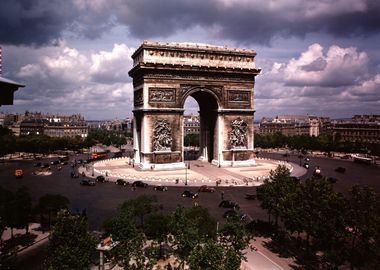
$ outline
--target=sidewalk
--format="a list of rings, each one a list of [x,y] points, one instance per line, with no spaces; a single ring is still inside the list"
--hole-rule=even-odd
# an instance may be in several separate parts
[[[85,173],[86,177],[94,177],[102,175],[111,181],[115,181],[120,178],[124,179],[130,182],[141,180],[150,184],[156,185],[183,186],[187,183],[192,186],[210,185],[211,186],[257,186],[262,184],[264,180],[269,177],[270,171],[275,169],[279,164],[288,166],[294,176],[298,177],[306,173],[306,170],[295,164],[282,161],[258,158],[256,166],[244,167],[224,167],[220,168],[206,162],[198,161],[190,161],[190,168],[177,170],[165,171],[143,171],[137,170],[129,163],[127,158],[117,158],[98,161],[93,164],[78,167],[79,174]]]
[[[29,224],[29,233],[36,236],[32,242],[25,246],[21,245],[18,245],[16,249],[11,253],[16,254],[18,254],[26,252],[30,249],[31,249],[45,241],[47,241],[50,234],[50,232],[43,232],[39,230],[40,226],[40,224],[36,223],[33,223]],[[11,239],[11,230],[10,228],[6,228],[1,237],[2,241],[6,241],[10,239]],[[14,237],[18,237],[24,235],[25,235],[25,229],[13,229],[13,233]]]

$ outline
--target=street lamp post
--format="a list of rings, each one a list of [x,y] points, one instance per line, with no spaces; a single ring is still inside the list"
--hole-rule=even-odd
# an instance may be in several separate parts
[[[188,166],[189,165],[185,164],[185,185],[188,185],[187,180],[187,170]]]

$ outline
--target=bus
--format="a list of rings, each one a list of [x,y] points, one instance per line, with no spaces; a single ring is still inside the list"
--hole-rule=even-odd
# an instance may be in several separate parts
[[[101,159],[106,158],[107,154],[106,156],[106,153],[92,153],[91,155],[91,159],[97,160],[95,159]]]

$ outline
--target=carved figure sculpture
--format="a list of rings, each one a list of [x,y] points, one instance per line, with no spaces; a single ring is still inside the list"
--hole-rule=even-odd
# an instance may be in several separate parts
[[[157,120],[154,127],[153,138],[153,151],[171,151],[172,142],[171,129],[169,122],[165,120]]]
[[[247,146],[247,125],[244,121],[239,118],[231,122],[231,125],[232,129],[230,133],[230,139],[229,137],[231,147],[234,148],[246,148]]]

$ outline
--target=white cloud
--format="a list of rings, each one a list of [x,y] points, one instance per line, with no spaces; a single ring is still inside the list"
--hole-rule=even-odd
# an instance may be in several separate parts
[[[255,106],[258,116],[271,116],[288,112],[295,114],[312,114],[342,116],[346,117],[352,114],[378,111],[378,105],[380,101],[380,74],[369,74],[370,66],[369,58],[366,52],[361,52],[356,48],[352,47],[344,48],[335,45],[331,46],[325,51],[321,45],[316,43],[311,45],[297,57],[283,63],[279,62],[274,62],[263,75],[258,77],[255,87]]]
[[[295,85],[299,86],[303,85],[324,86],[331,86],[336,87],[344,85],[352,85],[357,83],[357,82],[366,72],[368,61],[368,55],[364,52],[358,52],[356,48],[352,47],[347,48],[343,48],[334,45],[329,48],[327,54],[324,54],[322,46],[316,43],[310,46],[307,51],[302,53],[298,59],[291,59],[284,69],[284,80],[289,85]]]
[[[132,66],[131,55],[135,49],[130,48],[124,44],[114,44],[112,50],[108,51],[88,51],[82,52],[67,46],[61,46],[50,52],[45,55],[46,52],[42,49],[40,51],[42,57],[37,58],[34,63],[28,63],[23,65],[18,72],[18,76],[27,86],[25,91],[20,92],[29,103],[29,111],[44,104],[44,106],[47,110],[55,112],[59,111],[76,112],[85,112],[86,117],[92,119],[95,117],[102,118],[112,118],[112,114],[121,115],[130,115],[132,108],[133,87],[130,79],[128,73]],[[25,101],[22,105],[26,105]]]

